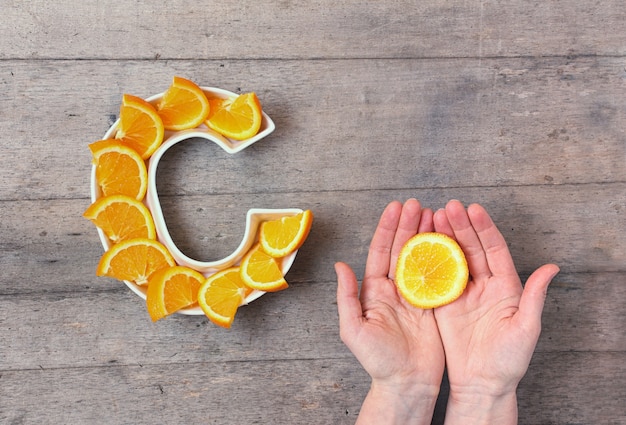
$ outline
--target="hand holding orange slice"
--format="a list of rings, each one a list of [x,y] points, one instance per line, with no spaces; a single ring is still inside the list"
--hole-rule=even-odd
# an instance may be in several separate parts
[[[443,234],[431,232],[429,233],[419,233],[407,241],[400,252],[397,262],[395,280],[399,293],[413,306],[424,309],[436,308],[450,303],[458,298],[463,292],[467,284],[469,275],[467,263],[463,251],[455,240]]]

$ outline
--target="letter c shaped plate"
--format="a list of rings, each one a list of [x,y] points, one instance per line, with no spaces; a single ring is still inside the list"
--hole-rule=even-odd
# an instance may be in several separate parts
[[[233,253],[220,260],[206,262],[195,260],[187,256],[175,245],[167,228],[158,196],[156,185],[156,172],[158,164],[164,153],[175,144],[193,138],[202,138],[213,142],[230,154],[237,153],[265,137],[274,131],[275,126],[271,118],[263,111],[263,116],[260,130],[254,137],[241,141],[231,140],[210,129],[203,124],[198,128],[174,132],[166,130],[163,143],[147,161],[148,169],[148,185],[147,192],[144,202],[152,214],[157,232],[158,239],[170,252],[178,265],[187,266],[200,272],[207,277],[220,270],[239,264],[241,260],[257,240],[259,226],[263,221],[272,220],[300,213],[302,210],[297,208],[283,209],[251,209],[247,212],[244,236],[240,244]],[[207,87],[201,87],[208,97],[219,97],[224,98],[237,97],[236,93],[217,88]],[[94,164],[91,174],[91,201],[95,202],[102,194],[96,180],[96,168]],[[284,276],[288,271],[295,259],[297,251],[280,260],[280,265]],[[145,300],[147,288],[128,281],[123,281],[132,291]],[[177,313],[191,315],[200,315],[204,314],[198,306],[181,310]],[[117,129],[118,119],[104,135],[104,139],[114,139]],[[105,251],[111,247],[111,242],[99,228],[98,233]],[[244,302],[246,304],[260,297],[264,292],[255,290],[248,296]],[[151,103],[155,103],[162,97],[163,93],[145,99]]]

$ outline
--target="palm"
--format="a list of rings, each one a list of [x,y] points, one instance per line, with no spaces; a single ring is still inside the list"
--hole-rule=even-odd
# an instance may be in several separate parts
[[[446,348],[449,381],[451,386],[467,382],[517,382],[523,375],[530,359],[526,347],[528,339],[523,336],[515,325],[515,316],[517,312],[521,293],[521,285],[516,282],[519,290],[510,283],[498,278],[491,278],[483,284],[472,282],[462,297],[455,302],[436,310],[436,315],[442,340]],[[494,288],[494,291],[486,291],[488,287]]]
[[[373,379],[394,384],[409,380],[438,388],[443,374],[444,362],[443,347],[432,310],[415,309],[399,296],[393,280],[395,267],[399,251],[407,240],[418,232],[433,231],[432,214],[430,210],[422,210],[417,200],[410,200],[403,206],[398,203],[391,203],[382,215],[372,241],[360,293],[358,294],[356,278],[350,267],[340,262],[336,267],[339,283],[337,296],[340,320],[341,337]]]
[[[363,327],[355,339],[355,355],[373,378],[382,380],[400,376],[405,377],[412,376],[427,384],[439,383],[443,372],[443,347],[432,310],[417,309],[409,305],[399,296],[392,281],[385,278],[384,281],[370,282],[371,287],[380,289],[373,293],[362,294],[362,304],[364,321]],[[432,367],[433,363],[439,367]]]
[[[540,332],[540,318],[549,274],[554,273],[554,266],[544,266],[529,278],[527,292],[523,289],[504,239],[482,207],[473,206],[466,212],[460,203],[451,203],[444,214],[440,213],[435,216],[435,229],[456,238],[466,254],[470,271],[471,279],[463,295],[457,301],[434,310],[445,351],[451,390],[457,387],[463,388],[468,383],[485,387],[495,391],[506,391],[515,387],[526,371]]]

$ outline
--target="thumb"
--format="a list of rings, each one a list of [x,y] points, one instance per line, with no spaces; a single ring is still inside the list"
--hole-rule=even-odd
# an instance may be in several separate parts
[[[548,286],[552,280],[560,271],[559,267],[554,264],[546,264],[534,271],[527,280],[519,304],[519,313],[524,324],[535,324],[540,329],[541,317],[547,293]]]
[[[357,332],[362,319],[362,309],[358,294],[358,283],[355,275],[352,269],[347,264],[339,262],[335,264],[335,269],[338,281],[337,292],[337,300],[341,338],[345,343],[353,337]]]

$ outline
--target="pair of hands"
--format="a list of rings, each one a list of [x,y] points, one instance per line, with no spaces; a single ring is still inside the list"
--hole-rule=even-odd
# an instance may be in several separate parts
[[[459,201],[450,201],[445,208],[434,213],[428,209],[422,209],[418,200],[410,199],[404,204],[391,202],[383,213],[371,242],[360,294],[355,274],[347,264],[337,263],[335,267],[338,279],[337,296],[341,338],[372,378],[372,385],[360,413],[358,423],[387,424],[397,423],[430,424],[445,367],[451,385],[445,423],[517,423],[516,388],[527,369],[541,330],[541,316],[548,285],[559,270],[556,265],[548,264],[536,269],[523,287],[504,239],[484,208],[474,203],[466,209]],[[394,281],[395,266],[400,251],[405,242],[417,233],[432,231],[444,233],[456,239],[466,255],[471,279],[461,297],[450,304],[431,310],[422,310],[409,304],[398,294]]]

